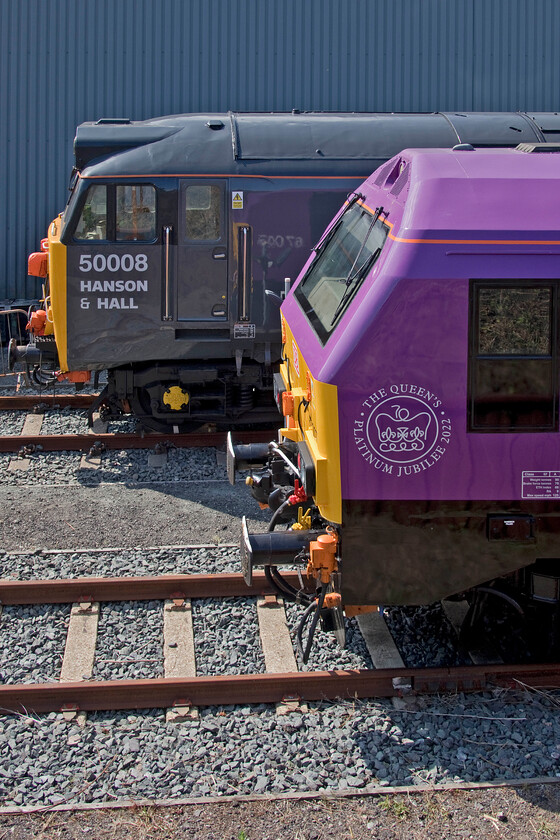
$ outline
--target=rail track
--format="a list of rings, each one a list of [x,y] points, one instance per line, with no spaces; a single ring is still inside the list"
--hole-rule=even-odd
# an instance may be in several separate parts
[[[0,437],[0,453],[15,453],[23,450],[26,454],[43,451],[88,451],[95,446],[100,453],[104,450],[148,449],[158,446],[193,447],[211,447],[225,445],[227,432],[200,431],[190,433],[178,434],[142,433],[104,433],[47,435],[35,434],[5,435]],[[262,431],[236,431],[236,440],[241,443],[248,442],[266,442],[274,436],[274,430],[269,429]]]
[[[65,394],[43,393],[39,394],[26,395],[18,394],[0,396],[0,411],[17,410],[33,410],[42,407],[47,408],[66,407],[70,407],[78,409],[86,409],[90,407],[95,399],[98,395],[89,393],[83,394],[79,393]]]
[[[60,679],[54,683],[0,685],[0,709],[17,713],[64,711],[75,713],[81,711],[152,708],[164,708],[187,711],[198,706],[261,703],[293,704],[322,700],[393,697],[405,694],[428,694],[463,691],[482,691],[497,687],[511,688],[560,689],[560,664],[492,664],[438,668],[380,668],[373,670],[344,670],[299,672],[292,652],[280,662],[280,670],[270,670],[269,662],[278,667],[278,651],[292,649],[281,606],[262,573],[255,574],[252,587],[247,587],[240,574],[182,575],[124,578],[84,578],[65,580],[0,581],[0,601],[3,606],[20,604],[73,603]],[[249,595],[258,598],[260,632],[267,672],[222,676],[197,676],[186,671],[194,669],[194,654],[186,657],[192,664],[166,665],[164,678],[101,680],[85,679],[84,648],[90,648],[93,661],[99,602],[118,600],[163,600],[168,612],[181,623],[171,622],[173,641],[169,646],[182,651],[193,648],[192,627],[187,621],[191,598],[217,598]],[[297,585],[297,575],[293,573],[292,584]]]
[[[215,431],[209,425],[193,432],[175,434],[171,430],[166,434],[142,430],[133,432],[107,432],[107,425],[97,420],[97,426],[86,433],[58,434],[41,434],[41,425],[45,411],[60,408],[84,409],[89,407],[95,398],[96,394],[68,394],[50,395],[30,395],[0,396],[0,411],[26,410],[32,412],[26,419],[21,434],[0,435],[0,453],[20,452],[27,454],[43,451],[89,451],[94,446],[99,453],[106,450],[149,449],[159,446],[191,447],[222,446],[226,439],[226,432]],[[262,431],[238,431],[235,436],[239,442],[268,441],[274,434],[274,430],[269,428]]]

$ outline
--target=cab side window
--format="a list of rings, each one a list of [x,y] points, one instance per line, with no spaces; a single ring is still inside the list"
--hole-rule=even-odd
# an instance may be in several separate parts
[[[220,187],[213,185],[188,185],[184,193],[185,197],[185,233],[187,239],[208,241],[219,240],[221,232],[221,192]]]
[[[84,205],[73,237],[78,240],[105,240],[107,237],[107,187],[104,185],[93,185],[89,187]]]
[[[118,185],[116,189],[116,241],[138,241],[153,240],[156,235],[156,200],[155,187],[148,185],[130,185],[122,186]]]
[[[85,241],[96,240],[108,242],[140,242],[155,241],[157,237],[157,190],[152,184],[130,184],[92,184],[88,187],[85,198],[73,235],[74,241]],[[72,228],[72,221],[69,221],[69,232]]]
[[[558,428],[557,359],[557,306],[558,284],[547,282],[536,284],[504,282],[504,284],[476,281],[471,284],[471,307],[469,373],[469,431],[550,431]]]

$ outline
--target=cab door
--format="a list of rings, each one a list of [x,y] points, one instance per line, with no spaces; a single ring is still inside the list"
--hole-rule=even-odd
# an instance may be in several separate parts
[[[162,215],[161,191],[152,183],[140,179],[122,183],[92,181],[83,177],[78,196],[69,208],[61,240],[65,247],[66,289],[58,278],[52,299],[56,306],[59,336],[66,328],[67,342],[67,364],[70,369],[83,369],[90,365],[116,365],[153,358],[153,331],[160,328],[162,246],[159,219]]]
[[[228,312],[227,302],[228,258],[228,233],[226,213],[226,180],[193,179],[180,181],[178,214],[176,284],[177,292],[177,319],[181,321],[207,321],[218,322],[227,320]]]

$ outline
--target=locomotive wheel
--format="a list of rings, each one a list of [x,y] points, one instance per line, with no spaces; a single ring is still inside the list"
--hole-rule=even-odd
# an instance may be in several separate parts
[[[466,651],[480,649],[491,655],[496,655],[507,661],[523,662],[532,660],[533,656],[529,639],[526,617],[517,603],[508,593],[496,587],[479,587],[475,592],[461,628],[459,638],[460,646]]]

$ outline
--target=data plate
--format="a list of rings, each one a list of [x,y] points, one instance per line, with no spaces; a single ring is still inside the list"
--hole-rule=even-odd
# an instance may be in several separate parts
[[[256,334],[256,325],[251,323],[234,323],[234,339],[254,339]]]
[[[551,470],[547,471],[522,471],[522,499],[556,499],[560,498],[560,470]]]

